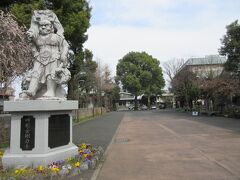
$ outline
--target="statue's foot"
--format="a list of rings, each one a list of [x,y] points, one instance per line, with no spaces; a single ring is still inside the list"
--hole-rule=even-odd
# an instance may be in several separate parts
[[[31,93],[27,91],[24,91],[19,94],[20,99],[28,100],[33,98],[32,97]]]
[[[55,97],[55,94],[52,92],[48,91],[44,93],[43,96],[44,97]]]

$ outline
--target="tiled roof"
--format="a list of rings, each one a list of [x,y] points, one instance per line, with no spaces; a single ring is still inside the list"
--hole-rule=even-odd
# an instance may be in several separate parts
[[[206,56],[202,58],[192,58],[188,59],[186,63],[185,62],[184,66],[191,65],[207,65],[212,64],[210,65],[217,64],[224,64],[226,61],[226,57],[217,55],[209,55],[207,56]]]

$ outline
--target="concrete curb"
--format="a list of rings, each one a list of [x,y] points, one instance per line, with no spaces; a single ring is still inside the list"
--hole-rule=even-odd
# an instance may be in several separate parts
[[[106,159],[111,146],[114,142],[114,140],[115,140],[121,126],[122,120],[124,119],[124,115],[123,118],[120,123],[111,141],[108,146],[99,162],[99,163],[91,178],[91,180],[97,180],[98,174],[99,176],[100,170],[101,170]]]

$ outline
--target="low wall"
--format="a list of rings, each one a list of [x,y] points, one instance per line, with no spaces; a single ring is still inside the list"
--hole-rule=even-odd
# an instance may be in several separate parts
[[[9,115],[1,115],[0,118],[0,148],[9,147],[10,137],[10,130],[11,116]]]
[[[99,116],[106,113],[106,108],[101,107],[97,107],[95,108],[83,108],[76,110],[73,111],[73,119],[75,123],[77,123],[87,118],[98,116]]]

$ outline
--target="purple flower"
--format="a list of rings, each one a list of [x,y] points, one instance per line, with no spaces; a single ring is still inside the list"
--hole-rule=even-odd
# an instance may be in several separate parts
[[[85,159],[85,161],[89,166],[91,164],[91,160],[87,159]]]
[[[59,160],[58,162],[60,165],[65,163],[65,161],[63,160]]]
[[[77,160],[81,159],[82,155],[78,154],[79,155],[75,155],[75,159],[79,159]]]
[[[84,149],[83,152],[85,154],[90,154],[92,152],[88,149]]]

